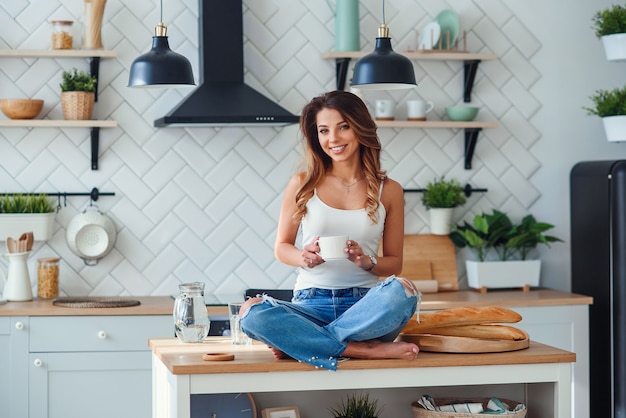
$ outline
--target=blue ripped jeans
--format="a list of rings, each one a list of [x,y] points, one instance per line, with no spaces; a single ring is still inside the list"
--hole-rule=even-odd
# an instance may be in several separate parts
[[[341,356],[350,341],[378,340],[385,342],[393,341],[407,322],[411,319],[421,301],[420,292],[407,290],[395,276],[391,276],[373,288],[324,289],[314,288],[295,291],[291,302],[280,301],[268,296],[263,297],[263,302],[252,305],[241,319],[242,328],[247,335],[285,353],[294,359],[327,369],[337,370],[337,358]]]

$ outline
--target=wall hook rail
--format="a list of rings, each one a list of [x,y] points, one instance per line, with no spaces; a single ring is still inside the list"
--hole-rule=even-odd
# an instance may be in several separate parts
[[[58,200],[57,212],[62,208],[61,201],[63,197],[63,207],[67,207],[67,196],[88,196],[93,203],[98,200],[100,196],[115,196],[115,192],[102,192],[98,190],[100,189],[94,187],[90,192],[59,192],[37,193],[19,193],[15,192],[7,193],[0,193],[0,195],[5,196],[14,196],[26,194],[44,194],[50,196],[56,196]]]
[[[466,197],[468,198],[475,192],[479,192],[484,193],[488,192],[488,188],[473,188],[469,183],[464,186],[463,191]],[[421,188],[417,189],[403,189],[404,192],[407,193],[415,192],[420,193],[422,193],[427,189]]]

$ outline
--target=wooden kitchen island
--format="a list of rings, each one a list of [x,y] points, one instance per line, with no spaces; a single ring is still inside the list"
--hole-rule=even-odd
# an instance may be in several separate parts
[[[191,394],[315,391],[382,388],[413,388],[447,386],[525,384],[525,402],[529,410],[528,417],[571,418],[572,383],[572,363],[577,360],[574,353],[531,341],[530,348],[512,352],[481,354],[454,354],[421,352],[416,360],[349,360],[341,362],[336,372],[316,369],[309,365],[292,360],[276,360],[265,345],[232,346],[229,339],[221,337],[210,337],[202,344],[184,344],[175,339],[150,339],[149,344],[153,354],[153,418],[190,418]],[[202,354],[232,352],[235,356],[235,361],[203,361]],[[289,405],[298,403],[294,399]]]

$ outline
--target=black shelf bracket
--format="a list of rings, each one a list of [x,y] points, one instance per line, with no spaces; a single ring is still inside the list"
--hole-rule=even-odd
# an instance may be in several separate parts
[[[477,141],[478,135],[482,128],[464,128],[465,142],[465,151],[464,168],[470,170],[472,161]]]
[[[464,186],[463,191],[464,194],[468,199],[473,193],[478,192],[485,193],[489,190],[485,188],[473,188],[469,183]],[[408,193],[412,192],[421,193],[425,192],[426,189],[422,188],[418,189],[403,189],[403,193]]]
[[[98,166],[99,144],[99,139],[100,127],[90,127],[91,141],[91,170],[98,170]]]
[[[336,90],[344,90],[347,78],[347,74],[349,65],[352,58],[345,57],[347,58],[336,58]]]
[[[99,67],[101,58],[99,57],[91,57],[90,60],[90,75],[96,78],[95,99],[96,103],[98,100],[98,87],[99,71]]]
[[[463,99],[465,103],[471,102],[471,95],[478,66],[481,60],[464,60],[464,95]]]

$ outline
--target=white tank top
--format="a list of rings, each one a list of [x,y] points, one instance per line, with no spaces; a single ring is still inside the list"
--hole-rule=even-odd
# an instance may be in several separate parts
[[[347,210],[333,208],[323,202],[314,191],[314,196],[307,202],[307,213],[301,222],[303,246],[309,243],[317,236],[327,236],[348,235],[349,239],[356,241],[362,248],[365,255],[376,255],[383,232],[386,213],[384,206],[381,201],[378,211],[378,223],[373,223],[365,209]],[[295,286],[295,290],[311,288],[337,289],[355,287],[374,287],[378,282],[378,276],[366,271],[347,259],[329,260],[312,268],[300,267]]]

